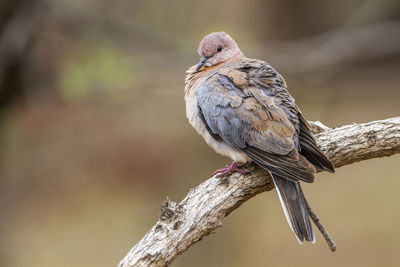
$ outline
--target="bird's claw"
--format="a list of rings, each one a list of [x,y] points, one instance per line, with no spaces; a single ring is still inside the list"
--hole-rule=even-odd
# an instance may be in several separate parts
[[[238,167],[238,163],[236,162],[232,162],[231,164],[224,168],[216,170],[212,175],[216,175],[216,177],[221,177],[228,174],[232,172],[238,172],[244,174],[249,172]]]

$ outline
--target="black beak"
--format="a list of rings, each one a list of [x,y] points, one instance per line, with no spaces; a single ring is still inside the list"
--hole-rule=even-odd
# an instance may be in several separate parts
[[[209,58],[209,57],[202,56],[199,63],[196,68],[196,72],[198,72],[205,63],[206,63]]]

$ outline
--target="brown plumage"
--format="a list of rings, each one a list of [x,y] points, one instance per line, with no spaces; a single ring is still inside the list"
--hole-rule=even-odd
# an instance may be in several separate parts
[[[237,167],[236,162],[243,163],[252,161],[270,172],[276,187],[289,224],[299,241],[314,241],[315,237],[307,211],[299,181],[313,182],[316,171],[325,171],[334,172],[333,164],[319,149],[310,131],[310,127],[287,90],[286,83],[281,75],[272,67],[265,62],[245,57],[234,40],[227,34],[222,32],[208,34],[200,43],[198,52],[201,57],[200,63],[196,66],[191,67],[187,72],[185,92],[186,112],[190,123],[211,147],[219,154],[230,157],[234,162],[230,167],[216,171],[222,174],[235,170],[241,171]]]

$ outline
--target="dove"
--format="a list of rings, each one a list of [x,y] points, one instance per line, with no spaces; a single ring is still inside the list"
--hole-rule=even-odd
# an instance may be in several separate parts
[[[215,172],[216,176],[222,176],[232,172],[244,172],[239,166],[244,163],[253,162],[269,172],[276,188],[287,220],[290,227],[301,244],[305,241],[315,242],[315,234],[307,210],[305,197],[300,186],[300,182],[312,183],[314,179],[314,174],[318,171],[334,172],[334,165],[329,159],[319,148],[310,130],[310,126],[297,106],[293,97],[289,94],[285,80],[273,67],[263,61],[246,57],[231,36],[224,32],[213,32],[204,37],[199,45],[198,53],[201,58],[199,63],[188,69],[185,81],[185,89],[186,115],[191,125],[217,153],[232,159],[232,164]]]

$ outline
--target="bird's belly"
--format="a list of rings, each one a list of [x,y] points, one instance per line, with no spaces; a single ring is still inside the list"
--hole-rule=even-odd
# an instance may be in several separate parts
[[[193,127],[203,138],[210,147],[211,147],[219,154],[226,156],[239,163],[246,163],[250,161],[246,154],[238,150],[229,144],[221,140],[217,140],[212,136],[211,136],[202,120],[199,116],[199,112],[198,108],[197,97],[195,96],[191,96],[189,91],[189,94],[185,96],[186,106],[186,115],[190,123]]]

